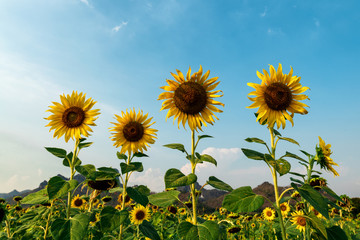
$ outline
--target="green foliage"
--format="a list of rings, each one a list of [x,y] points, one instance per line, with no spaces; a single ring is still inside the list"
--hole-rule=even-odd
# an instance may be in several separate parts
[[[161,239],[154,227],[148,221],[144,220],[142,224],[139,225],[139,229],[144,235],[145,236],[152,239],[153,240],[159,240]]]
[[[162,145],[165,147],[178,150],[182,152],[186,152],[184,145],[182,144],[174,143],[176,144],[170,144]]]
[[[123,174],[134,171],[141,172],[143,171],[143,166],[141,162],[132,162],[128,164],[122,162],[121,164],[120,162],[120,166],[122,174]]]
[[[46,147],[45,148],[46,150],[51,153],[55,156],[59,158],[65,158],[67,154],[66,150],[58,148]]]
[[[183,186],[186,186],[196,182],[197,178],[197,177],[195,174],[191,173],[189,175],[185,176],[180,170],[173,168],[170,169],[166,171],[164,179],[165,181],[165,187],[167,188],[171,188]]]
[[[136,202],[146,207],[146,206],[149,202],[148,197],[136,189],[131,187],[127,187],[126,190],[127,193],[130,197],[132,199]]]
[[[58,176],[54,176],[49,180],[47,188],[47,192],[50,200],[63,197],[66,194],[70,191],[70,183],[64,180],[60,177]]]
[[[161,207],[167,207],[171,205],[176,201],[180,201],[178,197],[178,196],[180,192],[176,190],[171,190],[169,191],[163,192],[155,194],[148,196],[148,198],[151,204]]]
[[[241,187],[234,190],[229,194],[225,196],[225,197],[222,204],[223,207],[232,212],[240,213],[241,212],[250,212],[254,211],[258,209],[262,206],[264,202],[264,198],[260,195],[256,195],[252,190],[250,186],[244,186],[246,187]]]
[[[234,189],[229,185],[225,183],[217,178],[213,176],[210,176],[208,181],[207,182],[208,184],[217,189],[224,190],[230,192]]]
[[[48,203],[49,201],[49,197],[47,191],[47,189],[43,189],[36,192],[30,194],[23,198],[21,202],[23,204],[41,204]]]
[[[100,214],[100,223],[102,231],[107,232],[109,232],[115,229],[119,229],[120,224],[124,223],[128,218],[129,214],[127,210],[122,210],[120,211],[110,206],[105,206],[102,210]]]
[[[256,160],[265,160],[264,155],[263,153],[258,152],[254,150],[244,148],[240,149],[242,150],[245,156],[251,159]]]
[[[79,214],[67,220],[63,219],[57,219],[52,223],[51,228],[51,233],[55,240],[82,240],[85,236],[87,232],[87,228],[89,223],[89,216],[84,214]]]
[[[211,240],[218,240],[219,238],[219,233],[220,233],[218,224],[212,221],[207,221],[201,224],[195,225],[189,222],[185,221],[180,223],[177,230],[179,235],[181,239],[188,240],[198,240],[202,239]]]

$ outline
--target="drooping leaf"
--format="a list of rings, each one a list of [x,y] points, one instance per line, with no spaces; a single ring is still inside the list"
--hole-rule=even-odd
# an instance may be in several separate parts
[[[46,147],[45,148],[46,150],[51,153],[55,156],[59,158],[65,158],[67,153],[66,154],[66,150],[58,148]]]
[[[219,227],[217,223],[212,221],[206,221],[202,224],[194,225],[190,222],[184,221],[179,224],[177,231],[181,239],[188,240],[218,240],[219,238],[220,232]]]
[[[224,182],[213,176],[210,176],[208,181],[207,182],[208,184],[217,189],[224,190],[230,192],[234,189],[229,185]]]
[[[122,160],[126,160],[129,158],[124,154],[119,152],[115,153],[117,154],[118,159]]]
[[[58,176],[54,176],[49,180],[47,188],[47,192],[50,200],[58,198],[60,198],[66,194],[67,194],[70,188],[70,184],[66,181],[62,179],[62,178]]]
[[[127,193],[130,197],[132,199],[136,202],[146,207],[149,201],[147,196],[142,194],[138,190],[131,187],[127,187],[126,189]]]
[[[290,163],[287,161],[283,159],[280,159],[276,161],[276,168],[275,166],[276,171],[281,175],[279,176],[282,176],[286,174],[290,171],[291,167]]]
[[[140,157],[138,158],[143,157],[149,157],[149,156],[145,154],[140,152],[137,152],[132,155],[135,157]]]
[[[308,163],[308,161],[307,161],[295,154],[289,152],[285,152],[287,153],[280,158],[288,157],[293,158],[294,158],[303,162]]]
[[[245,156],[251,159],[258,160],[265,160],[264,155],[263,153],[258,152],[254,150],[244,148],[240,149],[242,150]]]
[[[148,221],[144,220],[139,226],[139,230],[144,234],[144,236],[153,240],[161,240],[161,239],[154,227]]]
[[[42,189],[42,190],[32,193],[29,194],[22,199],[21,203],[24,204],[39,204],[48,203],[49,201],[49,197],[47,193],[47,189]]]
[[[110,206],[105,206],[102,210],[100,214],[100,223],[102,231],[106,232],[109,231],[119,228],[120,224],[122,224],[128,218],[129,214],[127,210],[123,210],[119,211],[116,209]]]
[[[310,219],[310,223],[315,230],[326,239],[327,239],[327,232],[325,226],[317,216],[311,211],[310,210],[310,214],[308,216]]]
[[[147,186],[143,185],[140,185],[134,188],[142,194],[146,196],[149,196],[150,194],[150,190]]]
[[[87,228],[89,223],[89,218],[90,217],[85,214],[78,214],[73,217],[67,220],[63,219],[56,219],[51,225],[51,229],[50,227],[51,234],[55,240],[82,240],[85,236],[87,232]]]
[[[223,207],[230,211],[238,213],[243,212],[250,212],[254,211],[258,209],[262,206],[264,202],[264,198],[260,195],[256,195],[252,190],[250,186],[244,186],[246,187],[241,187],[234,190],[229,194],[225,196],[225,197],[222,204]]]
[[[141,162],[132,162],[129,164],[128,164],[121,162],[120,165],[121,170],[122,174],[123,174],[133,171],[142,172],[143,170],[143,166]]]
[[[328,240],[347,240],[348,238],[346,234],[342,228],[338,226],[333,226],[329,228],[326,228],[327,236],[328,236]]]
[[[189,175],[185,176],[180,170],[173,168],[170,169],[166,171],[164,179],[165,181],[165,186],[166,188],[170,188],[182,186],[186,186],[196,182],[197,178],[197,177],[195,174],[191,173]]]
[[[257,138],[253,137],[255,138],[246,138],[245,141],[249,142],[253,142],[265,145],[267,145],[266,142],[261,139]]]
[[[176,190],[172,190],[168,191],[154,194],[148,196],[148,198],[151,204],[161,207],[167,207],[171,205],[176,201],[180,201],[178,197],[178,196],[180,192]]]
[[[92,142],[88,142],[84,143],[79,143],[78,147],[79,149],[86,148],[92,145],[94,143]]]
[[[299,146],[300,146],[298,142],[295,140],[291,138],[278,136],[279,139],[290,142],[291,143],[295,144]]]
[[[213,138],[213,136],[207,135],[198,135],[198,140],[205,138]]]
[[[216,167],[217,165],[217,161],[211,156],[207,154],[204,154],[200,156],[200,160],[203,161],[211,163],[215,165]]]
[[[306,200],[320,213],[326,218],[329,219],[328,210],[328,201],[326,201],[322,195],[312,187],[310,185],[306,184],[302,185],[301,187],[297,187],[295,183],[291,183],[291,185],[294,189],[298,191],[301,196]]]
[[[80,165],[75,167],[76,170],[86,178],[88,178],[92,172],[96,171],[96,169],[94,165],[90,164],[85,164],[87,165]]]
[[[322,186],[321,189],[325,191],[327,193],[332,197],[339,201],[344,203],[345,204],[341,198],[332,190],[328,187],[326,186]]]
[[[179,144],[175,143],[174,144],[170,144],[162,145],[165,147],[178,150],[182,152],[186,152],[185,148],[183,144]]]

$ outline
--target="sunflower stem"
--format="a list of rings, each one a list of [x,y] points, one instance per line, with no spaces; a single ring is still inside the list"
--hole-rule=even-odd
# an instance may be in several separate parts
[[[191,189],[192,202],[193,214],[193,224],[196,225],[197,223],[197,208],[196,204],[197,204],[195,184],[194,182],[190,187]],[[192,150],[191,159],[192,169],[192,173],[195,174],[196,163],[195,162],[195,130],[192,130],[191,141],[191,152]]]
[[[121,210],[124,210],[125,208],[126,192],[127,183],[129,178],[129,173],[128,171],[125,175],[125,178],[123,183],[122,200],[121,206]],[[122,239],[123,229],[123,224],[121,224],[120,227],[118,239],[120,240]],[[130,152],[126,163],[129,165],[132,158],[131,159],[131,155]]]
[[[277,177],[277,173],[275,167],[273,167],[272,175],[274,184],[275,197],[276,205],[276,210],[278,214],[278,217],[280,225],[282,237],[282,239],[286,239],[286,234],[283,219],[282,214],[280,208],[280,201],[278,187]],[[274,130],[273,127],[269,127],[270,134],[271,140],[271,154],[273,159],[276,159],[275,156],[276,147]]]
[[[51,201],[50,212],[47,219],[46,226],[44,230],[44,240],[46,240],[49,227],[49,224],[50,222],[53,209],[53,204],[54,200]]]
[[[80,142],[78,138],[77,140],[76,138],[75,145],[72,158],[71,163],[69,163],[70,171],[71,169],[70,179],[69,181],[73,180],[74,175],[76,171],[74,168],[75,168],[74,164],[78,154],[78,151],[77,151],[79,143]],[[67,219],[71,218],[70,217],[71,203],[72,197],[72,193],[70,190],[68,193],[68,198],[67,215]]]

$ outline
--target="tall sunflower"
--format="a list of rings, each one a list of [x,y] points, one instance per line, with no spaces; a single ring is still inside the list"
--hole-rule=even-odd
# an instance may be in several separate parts
[[[218,77],[207,79],[210,73],[210,69],[202,76],[203,70],[201,65],[199,71],[191,75],[191,70],[190,66],[185,78],[181,71],[177,70],[177,74],[171,73],[175,80],[176,81],[167,79],[166,82],[170,85],[161,87],[161,88],[167,91],[160,94],[158,100],[165,100],[162,104],[161,110],[169,109],[166,119],[174,115],[174,123],[177,118],[178,120],[178,128],[181,122],[185,129],[185,124],[187,121],[191,130],[201,129],[202,124],[207,127],[206,123],[212,124],[215,122],[214,118],[218,119],[214,113],[215,112],[223,112],[214,105],[220,105],[224,107],[223,103],[214,100],[214,98],[220,97],[224,94],[218,95],[222,90],[214,90],[220,82],[217,82]]]
[[[324,140],[319,136],[319,147],[316,146],[316,150],[317,154],[316,159],[321,168],[323,168],[328,171],[332,172],[334,175],[335,176],[339,176],[339,175],[335,169],[331,166],[338,166],[338,164],[336,164],[330,156],[332,153],[330,147],[331,149],[331,145],[329,144],[325,144]]]
[[[290,207],[288,203],[286,202],[282,203],[280,205],[281,214],[284,216],[282,217],[286,217],[290,211]]]
[[[291,222],[296,225],[296,228],[300,230],[302,232],[304,232],[306,227],[306,217],[305,219],[303,211],[299,210],[301,211],[297,211],[293,213],[290,214],[292,215]]]
[[[139,152],[143,152],[143,150],[147,150],[146,146],[155,143],[156,134],[157,130],[149,127],[156,122],[150,123],[153,117],[147,118],[149,114],[143,115],[142,109],[136,114],[135,109],[128,111],[127,109],[126,112],[121,112],[122,116],[115,115],[117,123],[112,122],[115,126],[109,129],[111,130],[113,135],[111,140],[115,141],[114,146],[121,147],[120,153],[128,152],[129,154]]]
[[[254,103],[247,107],[250,108],[259,108],[257,112],[257,119],[261,124],[266,123],[272,128],[276,123],[278,129],[282,124],[282,128],[285,128],[286,120],[290,121],[293,126],[293,117],[295,113],[306,114],[308,113],[306,109],[307,105],[298,101],[301,100],[309,99],[308,96],[300,93],[303,93],[310,88],[304,87],[300,84],[300,77],[294,76],[292,67],[289,74],[282,74],[282,66],[280,63],[276,72],[275,68],[270,64],[270,74],[264,69],[262,74],[257,70],[257,76],[262,80],[262,84],[248,83],[248,86],[255,88],[255,91],[249,93],[248,96],[256,96],[254,97],[247,97]]]
[[[80,93],[79,95],[77,92],[73,91],[71,95],[60,95],[61,103],[53,102],[53,105],[46,111],[53,113],[48,117],[44,119],[51,121],[45,127],[51,127],[49,131],[54,130],[54,137],[60,138],[61,136],[65,135],[65,140],[67,143],[70,138],[74,139],[80,139],[82,134],[84,137],[88,137],[90,134],[88,133],[93,131],[89,126],[97,126],[94,122],[97,118],[95,117],[100,114],[99,109],[90,110],[96,102],[90,98],[86,100],[86,94]]]
[[[130,213],[130,219],[132,223],[138,225],[136,224],[141,224],[144,220],[148,220],[150,219],[150,215],[149,210],[148,208],[141,205],[137,205],[139,206],[135,206],[135,207]]]

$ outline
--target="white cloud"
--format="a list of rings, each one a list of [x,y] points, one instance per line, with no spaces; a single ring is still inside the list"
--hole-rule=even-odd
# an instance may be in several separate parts
[[[122,28],[128,24],[128,22],[127,21],[123,21],[122,23],[116,26],[112,29],[113,32],[117,32]]]
[[[269,35],[284,35],[284,34],[280,28],[268,28],[267,33]]]
[[[89,0],[81,0],[79,1],[87,5],[88,6],[90,6],[89,2],[87,1]]]
[[[267,13],[267,8],[266,6],[264,12],[260,14],[261,17],[265,17]]]
[[[129,182],[130,185],[145,185],[152,191],[158,192],[162,192],[164,189],[165,184],[164,183],[164,173],[158,168],[152,169],[154,168],[150,168],[143,172],[139,172],[141,173],[136,172],[131,175]]]
[[[314,23],[316,27],[320,27],[320,23],[318,19],[314,19]]]

